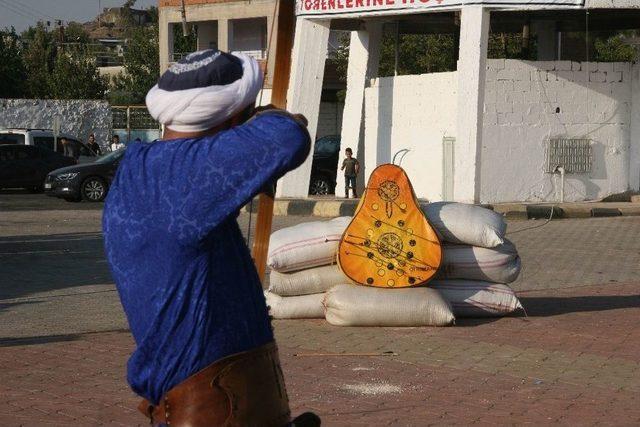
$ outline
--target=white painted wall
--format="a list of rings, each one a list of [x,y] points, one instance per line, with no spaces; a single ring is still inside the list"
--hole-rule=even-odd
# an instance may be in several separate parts
[[[369,174],[379,164],[391,162],[394,153],[405,148],[412,150],[403,158],[402,166],[408,173],[418,197],[433,200],[442,200],[442,137],[456,135],[457,91],[457,72],[379,78],[372,81],[370,87],[365,89],[365,144],[366,148],[364,157],[365,169]],[[368,179],[368,175],[359,179]]]
[[[632,95],[630,141],[630,150],[629,187],[634,190],[640,190],[640,64],[637,63],[632,66]]]
[[[546,143],[550,137],[559,136],[592,139],[594,144],[594,161],[591,174],[566,176],[565,201],[596,199],[627,190],[629,186],[630,142],[632,98],[632,80],[631,65],[627,63],[580,63],[565,61],[488,60],[481,159],[481,201],[485,203],[516,201],[559,201],[560,179],[558,175],[544,173]]]

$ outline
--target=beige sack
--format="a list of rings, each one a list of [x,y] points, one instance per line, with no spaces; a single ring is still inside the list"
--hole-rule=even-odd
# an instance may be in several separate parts
[[[391,289],[376,288],[354,285],[337,285],[328,291],[324,300],[326,320],[332,325],[343,326],[445,326],[453,324],[455,319],[449,305],[436,290],[428,288],[413,288]]]
[[[502,244],[507,226],[503,216],[491,210],[475,205],[451,202],[436,202],[421,206],[430,223],[437,229],[444,241],[461,244],[491,248]]]
[[[505,239],[505,243],[492,249],[463,245],[447,244],[443,245],[443,259],[435,279],[460,279],[502,283],[510,283],[516,280],[521,270],[521,262],[515,247],[510,241]]]
[[[339,242],[344,231],[351,220],[351,217],[340,217],[327,221],[317,221],[305,223],[282,229],[271,234],[267,264],[271,269],[281,272],[288,272],[297,271],[313,267],[332,264],[335,260]]]
[[[282,297],[265,290],[265,297],[267,305],[269,309],[269,314],[276,319],[294,319],[317,318],[324,318],[323,300],[325,296],[324,293],[300,296],[286,297]]]
[[[504,284],[490,283],[478,281],[456,280],[433,280],[428,286],[439,291],[444,298],[448,301],[451,306],[456,317],[494,317],[507,315],[519,309],[523,309],[522,305],[514,292],[510,287]]]
[[[346,284],[351,283],[351,280],[343,274],[337,264],[327,266],[317,267],[291,273],[282,273],[275,271],[271,271],[269,279],[269,291],[281,296],[286,296],[305,295],[325,292],[332,287],[339,284]]]

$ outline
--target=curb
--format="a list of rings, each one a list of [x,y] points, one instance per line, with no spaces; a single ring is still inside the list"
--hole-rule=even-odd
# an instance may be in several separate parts
[[[621,207],[590,207],[583,204],[543,205],[508,203],[495,205],[483,204],[478,205],[501,214],[508,219],[558,219],[604,217],[631,216],[640,216],[640,203],[627,203]],[[274,215],[281,216],[310,216],[330,218],[340,216],[353,216],[359,200],[354,199],[344,200],[283,199],[276,199],[274,206]],[[253,203],[245,206],[241,211],[257,213],[258,203],[256,198]]]

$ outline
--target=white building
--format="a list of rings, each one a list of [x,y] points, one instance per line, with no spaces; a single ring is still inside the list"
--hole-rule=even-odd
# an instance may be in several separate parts
[[[559,27],[584,24],[583,31],[601,28],[640,28],[640,0],[339,0],[298,0],[296,30],[287,108],[307,115],[312,136],[316,135],[328,39],[331,28],[351,29],[351,39],[346,99],[342,123],[342,146],[353,148],[364,167],[359,182],[364,183],[375,166],[392,161],[395,153],[407,148],[402,165],[411,177],[418,198],[486,203],[520,201],[590,200],[631,189],[638,190],[640,185],[640,65],[631,63],[600,63],[561,59],[567,56]],[[456,71],[451,72],[378,78],[379,49],[383,24],[400,21],[414,25],[439,26],[438,19],[448,14],[459,27],[459,58]],[[490,24],[524,23],[537,38],[538,61],[486,59]],[[284,177],[278,188],[280,196],[305,197],[307,193],[311,162],[310,158],[303,166]],[[336,194],[342,194],[344,185],[339,176]]]

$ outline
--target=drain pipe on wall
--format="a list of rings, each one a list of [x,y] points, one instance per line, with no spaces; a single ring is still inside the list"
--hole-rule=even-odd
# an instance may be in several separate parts
[[[554,173],[559,173],[561,178],[560,189],[560,203],[564,203],[564,199],[565,175],[565,171],[564,167],[560,166],[556,166]]]

